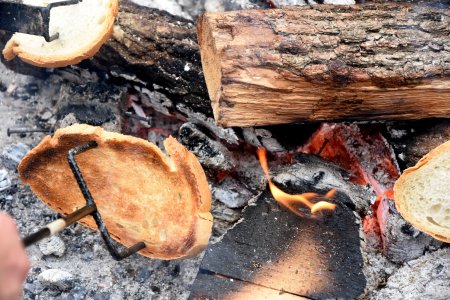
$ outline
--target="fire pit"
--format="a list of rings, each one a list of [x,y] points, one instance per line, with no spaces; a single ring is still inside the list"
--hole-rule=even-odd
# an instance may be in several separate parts
[[[181,261],[159,261],[135,255],[121,262],[114,261],[97,233],[78,225],[72,225],[60,234],[28,249],[32,267],[24,287],[24,299],[327,299],[332,298],[355,299],[450,299],[450,249],[447,245],[414,228],[400,216],[393,202],[393,184],[404,169],[413,166],[424,154],[450,138],[449,106],[444,102],[439,118],[419,120],[407,117],[395,121],[385,115],[382,120],[370,121],[366,111],[355,121],[318,123],[313,117],[307,123],[290,123],[281,125],[225,128],[215,123],[213,114],[226,116],[240,105],[219,99],[220,109],[213,112],[201,66],[195,21],[203,10],[215,11],[249,9],[271,9],[286,4],[300,4],[316,2],[351,4],[355,1],[177,1],[122,1],[113,36],[94,57],[75,66],[57,69],[39,69],[16,60],[0,63],[0,116],[2,137],[0,141],[0,209],[9,212],[17,221],[20,232],[24,235],[60,217],[41,203],[19,180],[15,169],[21,158],[46,135],[74,123],[85,123],[140,137],[160,146],[165,138],[172,135],[198,157],[207,174],[212,194],[213,234],[209,246],[201,256]],[[407,74],[434,74],[429,80],[443,77],[440,89],[447,94],[448,62],[448,28],[434,27],[443,22],[428,15],[421,38],[428,36],[427,49],[435,59]],[[297,55],[297,43],[285,44],[284,55]],[[292,114],[283,112],[281,122],[272,117],[266,124],[291,122]],[[308,80],[325,80],[319,69],[310,69]],[[446,10],[446,1],[430,1],[433,9]],[[389,66],[397,69],[402,58],[390,57]],[[338,65],[334,65],[334,78],[345,77]],[[0,45],[9,39],[9,33],[0,31]],[[231,92],[232,80],[224,83],[224,95]],[[247,126],[251,118],[241,118],[235,125]],[[405,26],[391,22],[392,30],[404,30]],[[412,87],[410,83],[395,81],[405,90]],[[398,46],[389,55],[400,55],[402,47]],[[258,156],[258,149],[265,149],[266,157]],[[421,1],[403,1],[421,6]],[[315,109],[327,112],[329,108],[323,106]],[[356,1],[360,4],[385,1]],[[447,38],[439,41],[433,34]],[[348,109],[339,117],[347,117]],[[256,124],[264,123],[264,115]],[[351,39],[352,31],[344,33]],[[255,113],[246,109],[244,115]],[[392,92],[395,86],[385,87]]]

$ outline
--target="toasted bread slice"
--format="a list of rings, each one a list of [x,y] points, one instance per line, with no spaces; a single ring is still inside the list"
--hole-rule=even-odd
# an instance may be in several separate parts
[[[140,241],[144,241],[147,247],[138,253],[148,257],[163,259],[172,259],[190,257],[202,251],[207,244],[211,233],[212,223],[210,190],[203,170],[196,157],[171,137],[163,142],[169,157],[162,153],[158,147],[142,139],[105,131],[99,127],[77,124],[57,131],[52,139],[49,135],[23,159],[19,166],[20,177],[44,203],[57,212],[66,215],[86,205],[85,201],[70,169],[67,159],[67,150],[90,141],[97,141],[98,147],[80,154],[75,157],[108,230],[115,239],[128,247]],[[79,222],[93,229],[98,228],[90,215]]]
[[[437,239],[445,242],[450,243],[450,140],[434,149],[421,159],[415,166],[404,171],[394,186],[394,195],[396,206],[401,215],[416,228],[431,235]]]
[[[33,65],[41,67],[61,67],[79,63],[83,60],[92,57],[108,39],[112,33],[115,18],[118,12],[118,0],[85,0],[75,5],[56,7],[51,10],[50,23],[50,34],[59,33],[59,38],[51,42],[46,42],[43,37],[19,33],[15,33],[7,43],[3,51],[4,56],[8,61],[17,56],[24,61]],[[43,6],[50,2],[58,2],[55,0],[48,1],[40,0],[25,0],[24,3],[37,6]]]

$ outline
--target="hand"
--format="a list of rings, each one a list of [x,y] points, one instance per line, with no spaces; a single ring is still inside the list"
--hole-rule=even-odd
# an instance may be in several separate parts
[[[29,268],[29,262],[17,230],[14,220],[6,214],[0,212],[0,300],[13,300],[20,299],[22,294],[22,284],[26,278]]]

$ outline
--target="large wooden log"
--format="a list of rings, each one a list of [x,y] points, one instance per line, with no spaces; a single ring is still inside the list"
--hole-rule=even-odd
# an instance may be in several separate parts
[[[119,4],[119,12],[116,22],[113,35],[94,57],[81,63],[77,67],[100,73],[104,73],[114,78],[119,78],[125,81],[157,91],[170,99],[173,105],[172,110],[180,112],[176,106],[181,104],[196,112],[201,113],[207,116],[212,116],[211,108],[201,67],[195,27],[193,22],[170,14],[166,12],[138,5],[128,0],[121,0]],[[10,62],[2,61],[11,69],[28,75],[44,76],[60,70],[48,70],[28,65],[17,58]],[[0,30],[0,49],[2,49],[12,33]]]
[[[203,67],[216,121],[222,126],[245,126],[266,125],[308,120],[369,119],[416,119],[430,117],[450,117],[450,111],[450,20],[450,13],[447,7],[440,5],[422,5],[406,3],[373,3],[350,6],[328,6],[288,7],[284,9],[243,11],[220,13],[207,13],[200,18],[197,27]]]

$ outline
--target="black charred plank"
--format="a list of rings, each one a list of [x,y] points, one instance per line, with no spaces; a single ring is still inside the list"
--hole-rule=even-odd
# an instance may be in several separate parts
[[[199,300],[208,299],[224,299],[224,290],[229,297],[229,299],[243,299],[274,300],[296,300],[309,299],[300,296],[268,288],[247,282],[242,281],[231,278],[229,278],[201,270],[196,279],[196,285],[193,287],[197,290],[191,290],[191,299]]]
[[[199,275],[192,288],[191,299],[201,299],[206,295],[218,294],[232,298],[238,295],[239,286],[244,282],[287,293],[314,299],[335,298],[354,299],[364,292],[366,281],[362,271],[363,263],[360,247],[359,225],[352,211],[337,199],[337,210],[333,213],[324,213],[316,219],[298,217],[277,205],[270,194],[266,193],[254,205],[247,208],[244,213],[243,221],[225,235],[221,241],[208,247],[201,265],[201,270],[227,278],[233,278],[238,286],[230,287],[231,283],[215,285],[205,283],[205,276]]]

